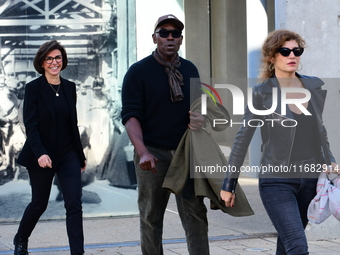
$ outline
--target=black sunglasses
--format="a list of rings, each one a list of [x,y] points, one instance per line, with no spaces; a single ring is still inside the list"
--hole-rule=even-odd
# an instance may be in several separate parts
[[[277,52],[279,52],[282,56],[287,57],[289,56],[292,51],[293,53],[296,57],[297,57],[302,55],[304,51],[304,48],[300,47],[296,47],[292,49],[291,49],[284,47],[280,47],[282,48],[278,48]]]
[[[168,38],[171,32],[173,38],[180,38],[182,34],[182,31],[180,30],[167,30],[162,28],[162,29],[159,30],[154,33],[158,33],[161,38]]]

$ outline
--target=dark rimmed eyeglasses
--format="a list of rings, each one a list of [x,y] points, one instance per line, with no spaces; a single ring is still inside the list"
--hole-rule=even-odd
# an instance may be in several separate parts
[[[159,30],[154,33],[158,33],[161,38],[168,38],[171,32],[172,37],[175,38],[180,38],[182,34],[182,31],[180,30],[167,30],[162,28],[162,29]]]
[[[282,56],[287,57],[289,56],[292,51],[293,53],[296,57],[297,57],[302,55],[304,51],[304,48],[300,47],[296,47],[292,49],[291,49],[284,47],[280,47],[282,48],[278,48],[277,52],[279,52]]]
[[[62,62],[62,55],[58,55],[54,57],[49,56],[44,59],[47,64],[50,64],[54,61],[52,60],[56,60],[57,63]]]

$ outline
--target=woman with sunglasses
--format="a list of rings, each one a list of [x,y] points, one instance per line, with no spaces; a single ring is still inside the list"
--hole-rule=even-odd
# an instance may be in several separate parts
[[[260,76],[263,82],[253,88],[253,107],[258,110],[270,110],[277,95],[277,106],[275,112],[264,115],[257,115],[252,113],[247,106],[244,116],[245,123],[251,120],[252,125],[241,126],[237,134],[229,159],[229,164],[237,169],[241,168],[250,142],[256,128],[254,124],[255,120],[260,120],[266,124],[261,125],[262,146],[261,169],[259,176],[259,189],[262,202],[278,234],[276,255],[291,254],[309,254],[307,242],[304,230],[308,222],[307,215],[308,206],[316,193],[316,183],[319,172],[337,166],[330,150],[326,132],[322,122],[321,116],[326,94],[321,88],[324,83],[318,78],[301,75],[297,73],[301,56],[304,51],[305,42],[299,34],[286,30],[278,30],[269,34],[262,47],[262,66]],[[238,173],[234,174],[228,173],[222,186],[221,197],[225,202],[226,206],[233,206],[238,197],[233,193],[237,184]],[[286,109],[286,114],[282,114],[281,103],[281,96],[285,91],[289,91],[285,97],[289,100]],[[310,93],[310,100],[304,98]]]
[[[76,87],[74,83],[62,78],[59,73],[66,68],[68,61],[65,49],[57,41],[53,40],[41,45],[34,58],[34,67],[41,76],[26,85],[23,110],[24,120],[27,138],[23,148],[18,158],[18,163],[26,167],[29,175],[32,193],[32,198],[24,213],[17,232],[14,238],[14,255],[28,255],[27,247],[29,238],[39,219],[47,207],[53,179],[56,174],[60,182],[66,209],[66,224],[71,254],[79,255],[84,253],[84,243],[82,219],[81,186],[81,171],[85,170],[86,162],[81,143],[77,124],[76,101]]]

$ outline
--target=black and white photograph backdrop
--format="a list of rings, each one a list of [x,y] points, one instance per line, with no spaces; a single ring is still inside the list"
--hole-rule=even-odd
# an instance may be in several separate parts
[[[30,199],[30,186],[27,170],[15,162],[22,148],[25,138],[25,129],[23,124],[22,109],[26,83],[39,76],[33,66],[34,57],[40,45],[47,41],[54,39],[58,41],[65,47],[68,57],[68,67],[62,71],[61,76],[76,83],[77,93],[78,124],[85,154],[87,158],[87,169],[82,173],[83,193],[83,209],[85,217],[133,215],[137,214],[136,195],[136,180],[132,158],[133,149],[120,119],[121,105],[121,81],[128,66],[127,58],[133,61],[135,53],[125,46],[129,44],[133,46],[134,40],[131,32],[135,23],[121,25],[118,30],[120,12],[124,23],[129,23],[129,18],[125,14],[133,11],[128,4],[118,6],[117,0],[0,0],[0,163],[0,222],[18,221]],[[57,177],[53,183],[49,206],[41,219],[57,219],[64,218],[63,199]]]

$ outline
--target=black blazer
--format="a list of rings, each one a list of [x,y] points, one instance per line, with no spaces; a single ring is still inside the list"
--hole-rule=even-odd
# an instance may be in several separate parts
[[[48,154],[52,161],[52,162],[56,160],[55,156],[56,142],[55,110],[53,106],[53,94],[45,76],[44,75],[26,84],[23,111],[24,122],[27,136],[25,143],[17,161],[21,165],[25,166],[29,169],[39,167],[38,162],[38,158],[44,154]],[[76,90],[75,83],[69,81],[65,79],[61,78],[61,84],[66,95],[66,99],[70,107],[72,131],[74,136],[81,166],[84,167],[85,157],[81,143],[77,123],[76,100]]]

